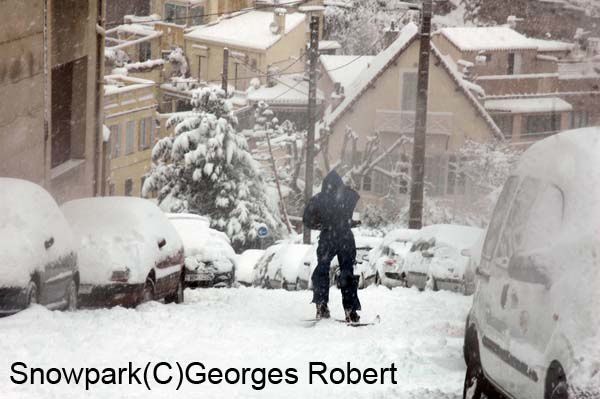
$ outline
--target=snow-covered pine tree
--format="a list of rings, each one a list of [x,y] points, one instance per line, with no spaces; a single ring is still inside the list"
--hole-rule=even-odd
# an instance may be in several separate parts
[[[235,128],[237,122],[231,111],[230,103],[225,99],[225,92],[216,88],[203,88],[194,92],[192,100],[193,111],[174,114],[167,122],[167,127],[174,127],[174,135],[159,140],[152,151],[153,166],[143,188],[144,197],[156,191],[161,208],[170,212],[190,212],[210,216],[211,226],[228,234],[236,250],[256,247],[259,243],[257,233],[259,227],[266,225],[271,232],[270,239],[281,237],[283,224],[277,209],[277,200],[265,184],[258,162],[251,157],[246,140]]]

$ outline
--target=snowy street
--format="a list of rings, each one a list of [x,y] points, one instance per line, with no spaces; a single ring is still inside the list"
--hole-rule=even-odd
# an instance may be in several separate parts
[[[73,313],[53,311],[37,306],[10,317],[0,319],[0,390],[3,398],[156,398],[186,397],[219,398],[321,398],[457,398],[461,396],[465,368],[462,353],[464,323],[472,298],[446,292],[420,292],[414,289],[371,287],[359,293],[363,306],[362,321],[370,321],[379,313],[381,324],[356,329],[330,320],[322,321],[312,328],[301,320],[315,317],[310,291],[291,292],[250,288],[186,290],[186,301],[184,305],[148,303],[135,309],[81,310]],[[112,368],[127,367],[129,361],[143,368],[147,362],[202,363],[208,368],[277,367],[298,369],[298,383],[294,385],[268,383],[262,392],[253,390],[251,380],[248,384],[193,385],[184,383],[179,393],[175,393],[176,383],[160,387],[154,383],[150,394],[143,384],[131,386],[92,385],[86,394],[84,385],[17,385],[10,382],[11,363],[23,362],[29,367],[81,367]],[[329,368],[339,367],[345,369],[347,361],[359,369],[397,366],[398,385],[391,385],[388,377],[385,384],[325,385],[318,381],[309,386],[308,362],[325,362]],[[330,306],[333,318],[343,316],[339,290],[332,289]]]

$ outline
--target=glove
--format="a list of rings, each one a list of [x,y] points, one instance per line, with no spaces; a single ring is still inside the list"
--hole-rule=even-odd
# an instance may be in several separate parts
[[[351,223],[351,228],[354,228],[362,225],[362,223],[363,222],[359,221],[352,220]]]

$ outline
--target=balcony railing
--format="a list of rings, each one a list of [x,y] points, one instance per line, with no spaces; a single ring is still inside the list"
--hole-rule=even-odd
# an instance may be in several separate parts
[[[407,135],[413,135],[415,128],[415,111],[385,110],[377,110],[376,113],[375,127],[376,131],[383,132]],[[444,135],[451,136],[453,129],[453,113],[449,112],[429,112],[427,119],[427,134]]]

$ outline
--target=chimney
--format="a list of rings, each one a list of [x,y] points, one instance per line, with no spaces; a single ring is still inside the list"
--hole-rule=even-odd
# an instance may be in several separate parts
[[[385,30],[384,35],[384,42],[385,48],[388,48],[398,37],[400,32],[394,20],[393,22],[392,20],[390,28]]]
[[[284,8],[274,8],[274,19],[271,25],[271,29],[272,33],[276,35],[285,33],[286,18],[287,10]]]
[[[517,30],[519,23],[520,21],[521,23],[524,19],[523,18],[519,18],[513,15],[511,15],[507,17],[507,24],[511,29],[516,30]]]

